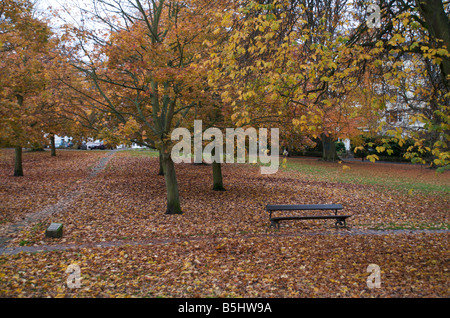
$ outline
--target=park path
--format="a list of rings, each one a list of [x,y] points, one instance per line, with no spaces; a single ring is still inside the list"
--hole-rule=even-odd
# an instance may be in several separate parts
[[[63,198],[54,204],[49,205],[39,211],[26,215],[23,220],[9,225],[6,231],[6,237],[0,237],[0,253],[4,250],[9,240],[8,234],[12,234],[21,230],[29,224],[37,222],[42,219],[51,215],[62,212],[81,194],[84,187],[93,178],[97,175],[105,168],[107,163],[118,150],[111,150],[106,156],[100,159],[96,166],[93,168],[85,179],[77,185],[76,189],[70,192]]]
[[[413,235],[431,233],[437,234],[442,233],[450,234],[450,230],[369,230],[371,229],[363,230],[339,229],[334,232],[315,232],[293,233],[272,233],[262,234],[225,236],[219,237],[218,236],[208,237],[203,236],[195,237],[163,238],[158,238],[135,241],[127,241],[123,240],[117,241],[108,241],[79,244],[46,245],[34,246],[24,246],[4,248],[0,247],[0,255],[14,255],[23,252],[27,252],[31,253],[42,252],[60,251],[84,249],[101,248],[128,246],[142,246],[157,245],[173,243],[179,243],[209,240],[218,240],[226,238],[240,239],[269,238],[273,237],[282,238],[290,238],[319,235],[325,236],[335,235],[339,236],[380,235]]]

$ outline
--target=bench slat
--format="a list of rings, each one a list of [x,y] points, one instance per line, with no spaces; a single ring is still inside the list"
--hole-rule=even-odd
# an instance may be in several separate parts
[[[344,207],[340,204],[308,204],[306,205],[267,205],[266,208],[267,211],[281,211],[286,210],[284,211],[293,210],[340,210]]]
[[[338,219],[343,219],[351,217],[351,215],[325,215],[321,216],[294,216],[278,217],[274,217],[269,220],[272,221],[287,220],[296,219],[333,219],[331,218]]]

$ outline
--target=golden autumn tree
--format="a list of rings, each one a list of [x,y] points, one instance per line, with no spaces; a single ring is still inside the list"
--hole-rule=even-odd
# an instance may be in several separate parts
[[[235,11],[224,13],[221,27],[234,30],[222,48],[212,56],[210,75],[211,81],[221,83],[225,77],[229,80],[227,85],[222,85],[218,88],[222,93],[222,98],[234,107],[233,117],[238,125],[261,122],[274,124],[306,136],[321,137],[325,148],[324,159],[335,160],[334,142],[349,124],[351,108],[345,106],[347,94],[357,87],[357,80],[361,75],[360,62],[366,58],[364,48],[357,51],[347,45],[348,33],[346,29],[347,1],[322,1],[312,2],[300,1],[269,1],[265,2],[249,1]]]
[[[82,142],[88,140],[89,138],[98,139],[101,133],[103,127],[98,121],[99,118],[98,113],[93,106],[94,102],[84,93],[90,88],[85,81],[85,74],[73,68],[70,62],[69,52],[64,51],[64,43],[60,39],[59,43],[52,51],[51,59],[48,59],[45,64],[48,75],[48,80],[45,84],[45,91],[38,106],[44,131],[51,144],[51,155],[56,156],[54,140],[54,135],[65,136],[71,136],[74,146],[80,146]]]
[[[210,35],[207,31],[214,18],[209,14],[210,6],[209,1],[157,1],[145,2],[139,1],[126,1],[120,4],[106,1],[94,1],[96,15],[86,15],[85,19],[102,26],[96,30],[85,28],[72,28],[73,43],[78,43],[79,59],[71,59],[76,68],[85,74],[88,83],[84,92],[92,103],[91,111],[96,112],[103,127],[103,136],[127,141],[131,141],[160,150],[167,192],[167,214],[178,214],[182,213],[174,164],[171,155],[172,142],[170,137],[172,130],[185,124],[185,118],[189,114],[209,105],[212,94],[205,89],[203,70],[197,65],[207,47],[203,42]]]
[[[38,106],[42,100],[48,75],[45,68],[45,62],[48,58],[49,50],[53,45],[51,37],[51,32],[47,24],[33,17],[33,7],[30,1],[14,0],[6,0],[1,3],[0,8],[0,119],[0,131],[2,139],[15,148],[15,161],[14,176],[23,176],[22,159],[22,148],[43,139],[43,134],[40,110]]]
[[[425,163],[424,157],[431,154],[434,158],[431,164],[447,170],[450,162],[449,144],[450,140],[449,129],[450,77],[450,3],[439,0],[422,1],[418,0],[399,1],[398,0],[379,1],[380,16],[379,24],[374,27],[367,23],[368,14],[363,1],[355,1],[355,18],[358,24],[351,33],[348,42],[351,47],[369,49],[370,59],[366,60],[374,66],[373,75],[381,79],[384,84],[379,86],[378,93],[382,94],[387,103],[408,114],[408,124],[405,128],[399,126],[383,129],[391,136],[391,140],[402,146],[409,139],[415,143],[407,149],[405,157],[414,162]],[[387,147],[386,143],[378,150],[385,151]],[[418,129],[409,129],[417,125]]]
[[[333,142],[349,124],[355,125],[359,121],[349,122],[354,111],[350,102],[367,73],[377,77],[376,93],[385,103],[397,99],[401,92],[395,92],[392,88],[409,85],[408,90],[415,98],[420,97],[424,105],[421,112],[411,117],[411,122],[421,122],[425,128],[420,132],[410,134],[415,143],[406,156],[416,162],[423,162],[421,157],[427,150],[437,157],[433,163],[444,166],[448,165],[448,64],[449,4],[438,1],[381,1],[380,27],[369,27],[368,21],[370,17],[367,3],[362,1],[327,1],[275,0],[271,1],[247,1],[235,11],[223,13],[222,27],[233,31],[225,45],[214,55],[210,74],[212,81],[229,79],[228,84],[217,88],[222,91],[222,98],[232,104],[238,124],[253,122],[258,118],[273,118],[282,122],[292,119],[292,127],[315,137],[320,136],[324,144],[324,149],[330,148],[329,154],[324,153],[324,159],[333,159]],[[405,143],[405,134],[398,129],[389,132],[399,144]],[[420,81],[413,80],[415,76],[425,74]],[[416,61],[407,66],[405,60]],[[432,19],[432,12],[436,12],[436,20]],[[412,54],[416,59],[408,59]]]

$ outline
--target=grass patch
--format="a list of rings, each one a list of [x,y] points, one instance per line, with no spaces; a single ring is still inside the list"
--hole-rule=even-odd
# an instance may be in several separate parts
[[[450,224],[448,223],[422,223],[418,224],[408,223],[401,223],[399,224],[390,222],[388,223],[382,223],[370,226],[369,229],[376,230],[449,230],[450,228]]]
[[[393,164],[382,166],[375,164],[365,163],[364,165],[360,164],[333,163],[322,162],[318,160],[304,160],[288,159],[286,165],[285,171],[297,171],[319,181],[336,182],[377,186],[389,189],[394,189],[414,195],[418,192],[425,194],[446,194],[450,193],[450,185],[448,181],[448,175],[439,175],[429,169],[421,167],[409,167],[410,173],[401,170],[402,167]],[[422,174],[427,175],[427,178],[417,178],[417,174]]]
[[[24,246],[31,245],[32,242],[25,240],[23,240],[19,242],[19,246]]]
[[[128,149],[130,150],[126,150],[122,151],[123,154],[128,155],[134,157],[143,157],[141,156],[148,157],[159,157],[159,153],[157,150],[151,149]]]

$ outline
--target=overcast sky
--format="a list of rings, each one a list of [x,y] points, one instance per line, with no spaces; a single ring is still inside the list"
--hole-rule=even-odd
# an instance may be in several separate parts
[[[52,11],[49,10],[50,6],[54,10],[58,10],[60,16],[64,18],[68,22],[75,23],[75,19],[79,19],[78,7],[87,8],[91,3],[92,5],[92,0],[35,0],[35,6],[38,15],[51,19],[51,26],[54,27],[61,24],[61,19],[56,18],[52,16]],[[68,14],[67,10],[71,11],[70,15]]]

